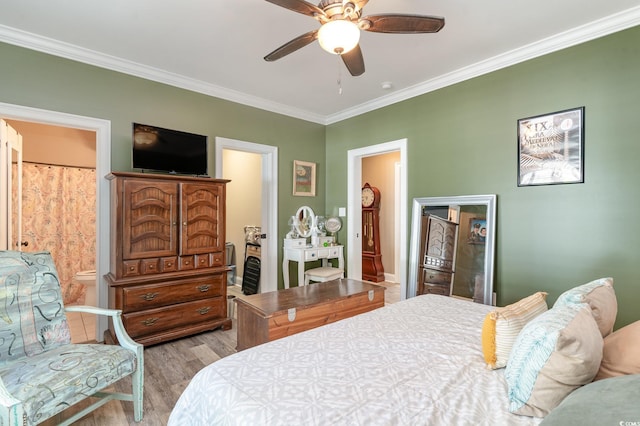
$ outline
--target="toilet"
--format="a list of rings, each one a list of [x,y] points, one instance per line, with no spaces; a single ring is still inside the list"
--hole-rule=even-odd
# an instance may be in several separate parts
[[[85,305],[92,306],[96,306],[96,270],[88,270],[77,272],[74,276],[74,281],[82,285],[86,286],[85,301]]]

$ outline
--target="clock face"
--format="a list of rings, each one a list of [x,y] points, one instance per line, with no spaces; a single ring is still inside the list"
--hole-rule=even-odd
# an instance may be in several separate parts
[[[374,202],[374,197],[375,199],[374,193],[372,189],[368,187],[365,187],[362,191],[362,206],[365,207],[370,207]]]

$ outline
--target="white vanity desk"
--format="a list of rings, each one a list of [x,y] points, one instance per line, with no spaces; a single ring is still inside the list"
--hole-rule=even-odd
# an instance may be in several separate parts
[[[284,288],[289,289],[289,262],[294,261],[298,262],[298,286],[304,285],[304,281],[305,262],[309,262],[322,260],[322,266],[328,266],[328,259],[338,258],[338,268],[344,270],[343,245],[313,247],[311,246],[297,247],[283,247],[283,270]]]

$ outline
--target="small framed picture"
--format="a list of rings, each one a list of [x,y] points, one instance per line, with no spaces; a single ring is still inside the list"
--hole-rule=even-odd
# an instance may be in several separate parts
[[[518,186],[527,186],[576,183],[584,183],[584,107],[571,109],[527,118],[518,120]]]
[[[293,169],[293,196],[316,196],[316,163],[294,160]]]
[[[487,233],[487,227],[486,218],[472,218],[469,220],[468,243],[471,244],[485,244]]]

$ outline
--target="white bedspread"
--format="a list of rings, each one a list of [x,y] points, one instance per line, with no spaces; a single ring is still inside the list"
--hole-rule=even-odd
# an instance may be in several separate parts
[[[487,370],[483,361],[480,336],[483,318],[492,307],[448,297],[426,295],[409,299],[380,309],[243,351],[215,362],[198,373],[187,387],[171,413],[169,425],[445,425],[514,425],[537,424],[542,420],[508,413],[507,387],[503,375],[504,370]]]

